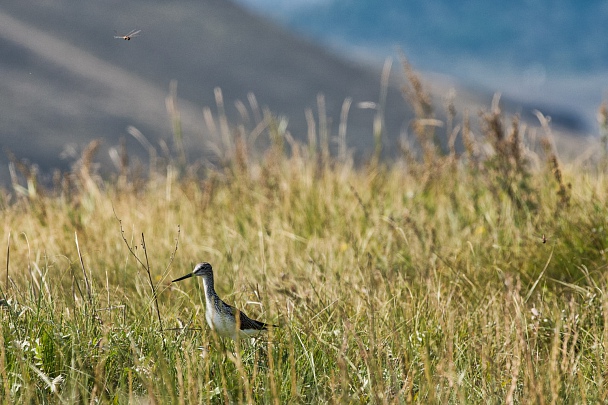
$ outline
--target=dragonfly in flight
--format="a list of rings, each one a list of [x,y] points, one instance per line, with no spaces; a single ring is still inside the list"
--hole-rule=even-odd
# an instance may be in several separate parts
[[[128,33],[129,34],[123,35],[118,35],[116,31],[115,32],[116,36],[115,34],[114,38],[117,39],[131,40],[131,38],[138,35],[141,31],[142,30],[133,30]]]

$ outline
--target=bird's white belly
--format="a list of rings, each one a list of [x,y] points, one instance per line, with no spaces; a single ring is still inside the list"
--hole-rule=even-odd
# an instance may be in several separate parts
[[[233,340],[237,338],[237,327],[235,321],[235,319],[226,315],[222,316],[216,311],[212,311],[206,310],[206,320],[211,329],[215,331],[219,336],[232,338]],[[255,337],[260,335],[263,331],[251,329],[238,330],[238,337],[241,338]]]
[[[224,337],[229,337],[233,339],[236,337],[236,325],[230,317],[226,316],[222,316],[217,312],[210,313],[210,311],[206,311],[206,320],[209,325],[219,336]]]

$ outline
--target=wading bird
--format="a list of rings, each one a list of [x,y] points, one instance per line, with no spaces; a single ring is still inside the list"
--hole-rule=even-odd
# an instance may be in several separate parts
[[[114,38],[117,39],[131,40],[131,38],[138,35],[141,31],[142,30],[133,30],[128,33],[129,34],[123,35],[117,35],[119,34],[115,31],[116,36],[115,34]]]
[[[276,325],[271,325],[252,319],[234,307],[227,304],[222,300],[218,296],[214,289],[214,280],[212,266],[208,263],[205,262],[195,265],[193,272],[172,281],[177,282],[195,276],[202,276],[206,303],[206,320],[211,329],[215,331],[220,337],[229,337],[235,340],[238,338],[256,337],[268,330],[268,327],[276,327]]]

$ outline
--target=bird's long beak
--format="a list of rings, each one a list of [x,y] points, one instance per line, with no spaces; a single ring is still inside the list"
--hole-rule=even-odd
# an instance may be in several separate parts
[[[180,281],[191,277],[195,274],[194,273],[190,273],[174,280],[171,281],[174,282]]]

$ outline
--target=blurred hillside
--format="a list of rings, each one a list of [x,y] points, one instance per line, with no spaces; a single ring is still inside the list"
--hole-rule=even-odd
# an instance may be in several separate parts
[[[0,95],[0,142],[4,149],[38,164],[43,173],[55,167],[64,168],[70,163],[64,150],[80,150],[92,139],[103,139],[100,157],[107,159],[107,149],[118,144],[121,137],[126,138],[129,151],[143,153],[141,146],[127,134],[126,127],[131,125],[137,128],[156,146],[161,139],[171,145],[172,129],[165,101],[172,80],[177,81],[177,94],[185,145],[190,157],[211,156],[209,142],[216,142],[205,126],[202,109],[207,106],[216,111],[215,87],[221,88],[228,118],[231,123],[239,122],[239,114],[234,102],[240,100],[249,107],[248,94],[254,94],[259,105],[289,119],[288,129],[296,139],[305,140],[307,136],[306,109],[311,108],[317,115],[317,94],[323,93],[332,136],[337,133],[342,102],[352,96],[353,102],[348,118],[347,144],[362,156],[373,148],[372,126],[374,110],[356,108],[358,102],[378,101],[380,90],[380,67],[361,65],[334,55],[225,0],[208,0],[196,2],[122,1],[72,2],[61,0],[43,2],[10,0],[0,5]],[[403,99],[399,87],[404,81],[398,63],[394,63],[385,108],[385,150],[393,152],[400,136],[407,129],[412,117],[411,109]],[[457,106],[468,106],[474,116],[481,107],[489,107],[492,94],[465,92],[457,94]],[[124,33],[136,28],[142,30],[141,35],[131,41],[113,39],[114,30]],[[6,180],[7,156],[0,153],[0,178]],[[514,101],[509,109],[527,115],[528,109]],[[566,128],[570,132],[577,132],[575,125]],[[447,82],[441,92],[452,86]],[[443,103],[441,93],[436,102]]]
[[[608,3],[601,0],[578,1],[518,0],[507,2],[490,2],[482,0],[455,2],[448,0],[410,0],[402,3],[389,0],[362,0],[355,2],[347,0],[282,1],[278,0],[235,0],[262,15],[268,15],[288,29],[351,57],[382,60],[389,54],[393,54],[396,46],[402,47],[410,60],[418,69],[449,75],[459,81],[491,92],[499,91],[506,96],[557,116],[570,116],[561,123],[570,126],[576,125],[578,131],[597,132],[596,108],[608,95],[608,49],[604,44],[608,31]]]

